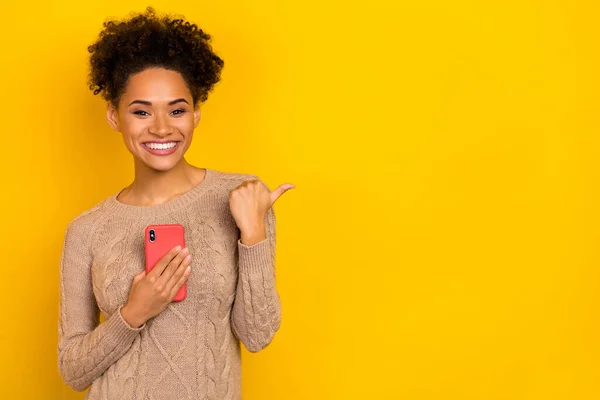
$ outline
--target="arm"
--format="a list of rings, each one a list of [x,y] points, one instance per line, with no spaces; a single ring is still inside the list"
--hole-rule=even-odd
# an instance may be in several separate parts
[[[136,328],[129,326],[120,313],[121,306],[99,326],[99,311],[92,288],[91,265],[92,265],[91,244],[94,229],[86,220],[76,219],[70,223],[66,231],[60,266],[60,294],[58,360],[58,368],[61,376],[65,383],[76,391],[83,391],[89,386],[128,350],[136,337],[146,324]]]
[[[275,268],[276,223],[273,207],[268,210],[265,220],[266,239],[252,245],[248,246],[238,240],[238,278],[236,290],[236,296],[232,307],[231,322],[233,333],[245,346],[250,352],[258,352],[269,344],[280,327],[281,317],[281,307],[279,295],[275,286],[276,281]]]

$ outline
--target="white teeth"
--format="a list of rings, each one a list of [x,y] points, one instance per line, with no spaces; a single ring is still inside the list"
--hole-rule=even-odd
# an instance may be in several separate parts
[[[158,150],[163,150],[170,149],[176,146],[177,142],[169,142],[161,144],[157,143],[144,143],[145,146],[151,149]]]

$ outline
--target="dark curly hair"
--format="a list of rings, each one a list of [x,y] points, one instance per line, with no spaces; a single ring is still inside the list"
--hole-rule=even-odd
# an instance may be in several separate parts
[[[151,67],[160,67],[181,73],[186,84],[191,91],[194,104],[205,101],[213,87],[220,79],[220,75],[224,62],[212,50],[210,43],[211,36],[206,33],[195,24],[167,15],[161,17],[157,15],[152,7],[147,7],[145,13],[132,16],[129,20],[119,21],[110,20],[103,23],[104,29],[100,32],[98,40],[87,48],[90,53],[90,71],[87,83],[95,95],[101,92],[104,99],[117,106],[130,76]]]

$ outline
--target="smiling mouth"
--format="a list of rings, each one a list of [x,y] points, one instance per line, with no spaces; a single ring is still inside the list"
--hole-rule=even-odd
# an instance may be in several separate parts
[[[169,150],[174,148],[177,146],[178,142],[174,141],[170,142],[166,142],[162,143],[150,142],[143,143],[144,146],[149,149],[154,150]]]

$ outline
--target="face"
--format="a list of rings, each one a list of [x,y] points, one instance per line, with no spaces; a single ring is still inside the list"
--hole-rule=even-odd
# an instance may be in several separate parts
[[[180,162],[191,143],[194,129],[198,125],[200,118],[199,107],[194,107],[191,93],[180,73],[162,68],[150,68],[131,76],[116,109],[109,103],[107,109],[107,119],[112,128],[122,133],[125,145],[134,157],[137,167],[145,167],[157,171],[166,171],[171,169]]]

